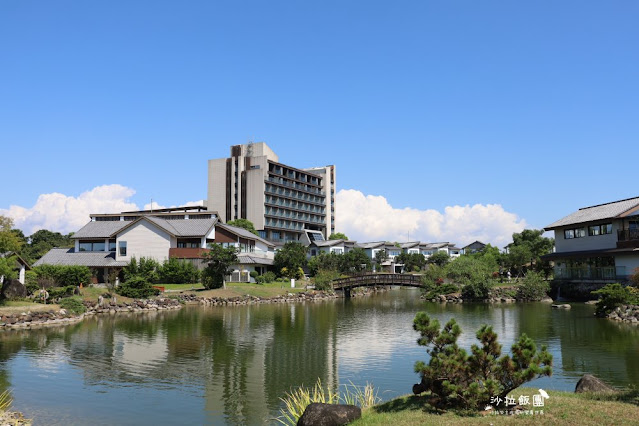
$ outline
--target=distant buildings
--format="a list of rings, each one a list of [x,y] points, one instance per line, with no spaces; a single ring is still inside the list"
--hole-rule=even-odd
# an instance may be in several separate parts
[[[307,229],[321,232],[326,240],[335,230],[335,165],[304,169],[297,168],[280,163],[279,158],[264,142],[231,146],[231,156],[227,158],[213,159],[208,161],[208,196],[207,205],[210,210],[217,211],[221,220],[225,222],[237,219],[247,219],[252,222],[262,238],[275,242],[299,241]]]
[[[45,264],[64,265],[83,265],[93,270],[96,283],[104,283],[111,271],[125,266],[134,258],[151,258],[161,262],[173,258],[184,259],[193,263],[201,269],[205,266],[203,256],[209,244],[218,244],[237,247],[239,262],[233,269],[244,271],[246,276],[252,271],[265,272],[267,267],[273,264],[275,245],[243,229],[220,223],[216,213],[208,211],[203,207],[181,207],[169,209],[125,212],[116,214],[91,214],[91,221],[73,235],[75,244],[73,248],[54,248],[37,261],[34,266]]]
[[[611,281],[624,280],[639,267],[639,197],[637,197],[583,208],[545,227],[545,231],[555,231],[555,252],[544,256],[543,260],[553,260],[555,280],[594,280]]]

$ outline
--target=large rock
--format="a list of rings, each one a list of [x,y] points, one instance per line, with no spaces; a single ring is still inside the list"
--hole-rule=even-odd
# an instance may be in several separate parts
[[[12,279],[10,280],[6,279],[3,284],[1,290],[2,298],[7,299],[23,298],[27,296],[27,291],[25,286],[16,279]]]
[[[302,415],[297,422],[297,426],[338,426],[345,425],[361,417],[361,410],[358,406],[335,404],[311,403],[307,407]]]
[[[605,383],[601,380],[594,376],[589,374],[585,374],[578,382],[575,389],[575,393],[594,392],[616,392],[616,390],[610,386]]]

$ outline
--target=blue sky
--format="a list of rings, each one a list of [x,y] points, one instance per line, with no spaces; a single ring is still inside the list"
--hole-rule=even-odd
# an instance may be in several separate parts
[[[230,145],[263,140],[279,154],[281,162],[300,167],[337,164],[339,189],[359,191],[364,197],[383,196],[393,211],[445,211],[450,206],[499,205],[519,226],[542,227],[580,207],[639,195],[633,177],[639,149],[639,3],[632,1],[534,1],[271,2],[151,1],[46,1],[5,0],[0,3],[0,139],[4,184],[0,186],[0,211],[13,213],[17,224],[30,231],[35,226],[61,226],[69,212],[41,209],[37,219],[22,220],[19,215],[34,209],[41,194],[59,193],[73,199],[100,186],[118,184],[131,190],[118,198],[142,207],[152,199],[165,206],[206,198],[207,159],[228,156]],[[56,214],[59,220],[41,219]]]

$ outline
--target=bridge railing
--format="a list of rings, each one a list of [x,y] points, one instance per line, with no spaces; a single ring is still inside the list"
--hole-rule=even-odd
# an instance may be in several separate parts
[[[406,285],[415,287],[422,286],[421,280],[421,276],[408,274],[364,274],[366,275],[361,275],[338,279],[333,281],[333,287],[335,290],[349,287],[384,285]]]

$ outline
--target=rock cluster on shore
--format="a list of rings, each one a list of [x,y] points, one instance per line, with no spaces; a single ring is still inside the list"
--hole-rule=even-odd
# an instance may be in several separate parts
[[[310,301],[318,301],[337,298],[336,294],[321,292],[302,292],[300,293],[289,293],[284,295],[268,298],[263,298],[255,296],[245,295],[247,296],[226,298],[222,297],[202,297],[194,295],[180,295],[179,298],[186,303],[197,304],[211,306],[244,305],[264,303],[284,303]]]
[[[101,304],[90,302],[83,302],[88,311],[79,315],[74,315],[63,309],[56,312],[52,311],[42,312],[25,312],[17,314],[4,315],[0,317],[0,328],[28,328],[44,326],[50,326],[70,324],[80,321],[85,317],[97,314],[104,314],[108,313],[113,314],[120,312],[142,312],[175,309],[179,309],[181,306],[180,302],[174,299],[160,298],[161,299],[140,300],[136,300],[130,303],[105,303]]]
[[[516,287],[499,287],[501,288],[491,288],[489,298],[484,300],[472,300],[472,302],[499,303],[514,303],[520,301],[527,301],[525,300],[520,300],[515,297],[516,291]],[[450,293],[452,294],[440,295],[428,300],[433,302],[448,303],[464,303],[461,293]],[[540,301],[547,303],[552,303],[552,298],[546,297]]]
[[[639,324],[639,305],[621,305],[611,312],[608,316],[608,318],[616,321],[634,324]]]

